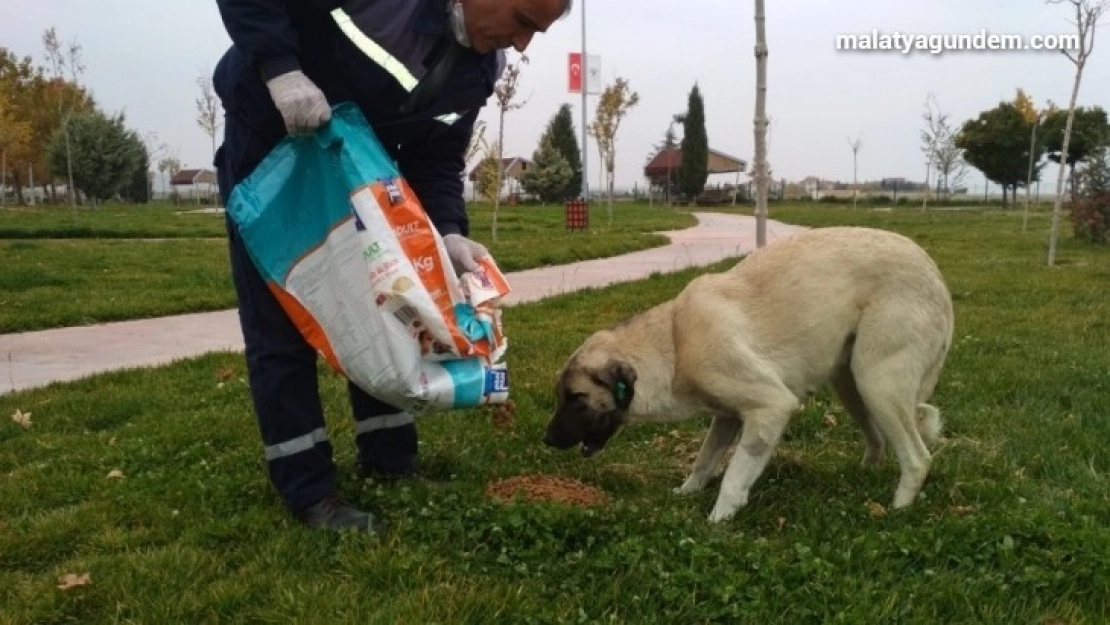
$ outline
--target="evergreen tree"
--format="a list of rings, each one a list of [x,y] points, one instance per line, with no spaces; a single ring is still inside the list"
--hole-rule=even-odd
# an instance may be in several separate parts
[[[532,164],[520,177],[521,184],[526,191],[539,197],[544,204],[562,202],[566,197],[567,182],[572,176],[572,170],[567,161],[554,145],[551,135],[545,135],[533,155]]]
[[[683,124],[684,135],[681,144],[682,157],[680,170],[679,187],[681,192],[691,200],[695,200],[705,186],[708,176],[708,142],[705,121],[704,102],[696,83],[689,94],[688,105]]]
[[[95,201],[114,197],[126,187],[136,168],[140,166],[140,142],[125,128],[123,114],[109,117],[98,111],[71,116],[65,126],[57,131],[49,148],[49,160],[52,172],[59,176],[67,172],[67,160],[71,153],[74,187]],[[66,149],[65,130],[69,129],[71,149]]]
[[[551,120],[544,134],[545,137],[550,137],[552,144],[570,167],[572,175],[555,201],[562,201],[580,196],[582,187],[582,169],[581,154],[572,116],[571,105],[563,104]]]
[[[151,198],[151,188],[152,184],[149,158],[147,150],[138,135],[132,134],[138,154],[138,163],[131,177],[122,193],[128,201],[140,204],[148,203]]]

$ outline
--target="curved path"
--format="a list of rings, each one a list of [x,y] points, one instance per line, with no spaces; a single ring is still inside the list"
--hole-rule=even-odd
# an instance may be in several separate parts
[[[67,381],[110,370],[157,365],[214,351],[242,351],[243,342],[236,311],[227,310],[4,335],[0,335],[0,394],[45,385],[55,381]],[[755,219],[749,216],[712,213],[695,213],[699,225],[680,231],[663,232],[672,242],[668,245],[620,256],[508,273],[507,277],[513,289],[505,305],[526,303],[564,292],[644,278],[654,273],[667,273],[695,266],[704,266],[727,258],[740,256],[755,249]],[[805,228],[767,221],[768,242],[793,234]]]

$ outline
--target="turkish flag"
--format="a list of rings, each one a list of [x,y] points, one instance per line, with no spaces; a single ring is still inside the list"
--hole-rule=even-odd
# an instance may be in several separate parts
[[[568,91],[571,93],[581,93],[583,86],[583,73],[582,55],[578,52],[571,52],[568,56]]]

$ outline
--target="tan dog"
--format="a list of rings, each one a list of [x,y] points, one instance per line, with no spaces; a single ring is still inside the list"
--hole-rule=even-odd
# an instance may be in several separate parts
[[[938,269],[924,250],[904,236],[868,228],[825,228],[803,232],[754,252],[728,272],[697,277],[674,299],[589,338],[566,362],[556,387],[558,407],[546,430],[545,443],[563,450],[581,443],[585,457],[598,452],[622,424],[682,420],[704,413],[714,418],[687,480],[675,492],[685,494],[703,490],[729,446],[742,431],[739,444],[725,471],[710,521],[726,520],[747,503],[750,489],[764,469],[791,416],[804,398],[830,382],[866,437],[865,465],[881,462],[886,442],[894,448],[902,474],[893,502],[894,508],[911,505],[923,486],[932,460],[925,443],[934,443],[942,429],[938,410],[925,403],[933,393],[951,342],[954,320],[950,294]]]

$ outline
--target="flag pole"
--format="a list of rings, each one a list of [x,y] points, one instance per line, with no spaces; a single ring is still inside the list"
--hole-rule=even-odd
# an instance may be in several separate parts
[[[581,105],[582,131],[582,199],[588,204],[588,172],[587,161],[588,157],[587,140],[587,73],[586,28],[586,0],[581,0],[581,22],[582,26],[581,45],[581,93],[582,101]]]

